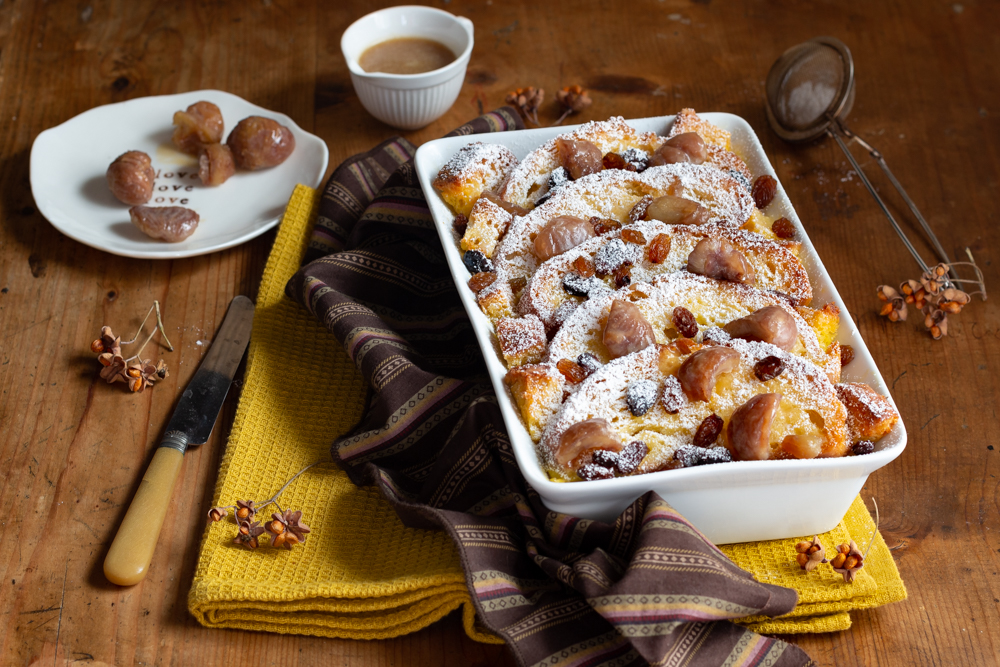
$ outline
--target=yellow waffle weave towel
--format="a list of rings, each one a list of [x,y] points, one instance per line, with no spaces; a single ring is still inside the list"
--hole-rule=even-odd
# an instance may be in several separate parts
[[[281,507],[303,510],[303,520],[312,530],[305,545],[290,551],[265,547],[253,552],[231,543],[236,526],[227,520],[207,526],[188,602],[191,613],[205,626],[359,639],[383,639],[417,631],[462,606],[466,631],[474,640],[497,643],[501,640],[478,628],[458,556],[446,533],[404,527],[390,506],[374,488],[357,488],[333,462],[310,468],[279,497]],[[322,193],[299,185],[291,197],[261,281],[242,393],[216,485],[213,505],[233,505],[237,499],[267,500],[297,471],[313,462],[329,459],[328,445],[360,419],[366,391],[361,375],[332,335],[307,312],[284,296],[284,286],[300,265]],[[847,584],[826,565],[806,574],[793,562],[795,539],[723,546],[726,555],[761,581],[797,589],[801,600],[794,611],[780,618],[749,618],[742,621],[760,633],[829,632],[850,627],[849,610],[869,608],[907,597],[891,554],[878,534],[865,565],[853,584]],[[874,523],[859,497],[838,527],[819,537],[829,552],[851,539],[863,547],[874,531]]]

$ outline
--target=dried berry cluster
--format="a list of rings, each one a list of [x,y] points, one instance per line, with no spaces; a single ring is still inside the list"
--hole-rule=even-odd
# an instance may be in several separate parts
[[[166,337],[160,317],[159,304],[155,301],[135,336],[130,341],[122,342],[120,336],[116,336],[110,326],[103,326],[99,338],[93,340],[90,346],[91,351],[98,355],[97,359],[103,367],[99,376],[110,384],[120,381],[126,383],[132,392],[142,392],[147,386],[151,386],[158,380],[165,379],[168,375],[166,363],[161,359],[154,365],[150,360],[143,360],[140,356],[145,346],[156,332],[156,327],[146,339],[135,355],[126,359],[122,353],[122,346],[135,343],[139,336],[150,314],[155,311],[159,330],[169,350],[173,349]]]
[[[260,547],[260,536],[267,532],[272,547],[284,547],[291,550],[294,545],[304,543],[307,534],[311,532],[310,528],[302,522],[302,512],[297,510],[282,509],[276,500],[288,486],[303,473],[317,463],[313,463],[301,470],[288,480],[272,498],[259,505],[253,500],[237,500],[235,505],[213,507],[208,513],[209,520],[217,523],[229,515],[229,510],[233,510],[233,520],[238,529],[233,543],[251,550]],[[258,512],[272,503],[280,510],[271,514],[271,518],[262,525],[255,519]]]
[[[922,274],[920,280],[908,280],[901,283],[898,290],[888,285],[880,285],[876,294],[883,303],[879,314],[894,322],[906,321],[908,314],[908,306],[912,305],[924,314],[923,322],[933,339],[938,340],[947,335],[948,315],[958,314],[971,299],[971,295],[954,286],[954,283],[973,282],[979,285],[980,289],[972,294],[980,294],[985,301],[986,295],[982,274],[974,262],[958,262],[950,264],[941,263]],[[972,266],[977,274],[977,279],[973,281],[951,278],[948,273],[956,266]]]
[[[512,90],[506,97],[506,102],[515,106],[525,119],[539,126],[538,111],[545,97],[544,89],[529,86]],[[552,125],[558,125],[568,116],[579,112],[591,104],[591,100],[586,90],[578,85],[572,85],[560,89],[556,94],[556,100],[563,113]]]

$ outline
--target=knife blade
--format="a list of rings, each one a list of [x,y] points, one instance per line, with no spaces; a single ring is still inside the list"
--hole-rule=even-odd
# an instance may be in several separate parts
[[[249,340],[255,305],[245,296],[237,296],[232,301],[217,335],[194,377],[185,389],[164,432],[164,436],[151,461],[108,552],[104,564],[105,577],[113,583],[125,586],[137,584],[146,576],[168,507],[170,498],[187,447],[205,443],[210,435]]]

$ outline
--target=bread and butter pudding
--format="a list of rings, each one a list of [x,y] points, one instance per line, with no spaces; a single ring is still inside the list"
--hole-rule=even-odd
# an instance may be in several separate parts
[[[890,402],[865,384],[840,382],[839,310],[832,303],[816,307],[792,223],[766,213],[777,184],[771,176],[753,174],[734,149],[728,132],[683,109],[667,136],[638,132],[619,118],[589,123],[543,144],[520,161],[506,148],[477,142],[462,149],[441,171],[432,184],[455,214],[455,238],[471,276],[467,285],[493,326],[495,350],[508,369],[505,383],[548,476],[555,481],[593,480],[735,460],[802,459],[865,454],[899,419]]]

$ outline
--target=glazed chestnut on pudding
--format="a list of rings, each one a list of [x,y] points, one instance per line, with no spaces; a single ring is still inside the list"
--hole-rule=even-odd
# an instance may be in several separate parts
[[[705,238],[697,244],[688,257],[687,268],[689,272],[720,280],[754,285],[756,278],[754,269],[746,257],[725,239]]]
[[[726,430],[729,447],[734,457],[740,460],[765,460],[770,458],[770,436],[772,423],[779,408],[782,396],[778,393],[768,393],[754,396],[733,412]]]
[[[677,374],[681,387],[686,395],[690,400],[708,402],[711,398],[718,380],[721,375],[732,372],[738,366],[740,358],[739,353],[731,348],[719,346],[711,346],[697,351],[688,357],[681,365]]]
[[[669,139],[654,152],[648,160],[648,167],[679,163],[690,163],[700,165],[707,159],[708,155],[707,147],[703,139],[694,131],[677,135]]]
[[[636,305],[630,302],[616,299],[612,304],[603,333],[603,343],[613,359],[642,350],[655,343],[653,328]]]
[[[744,317],[730,322],[724,326],[725,331],[732,337],[752,341],[758,341],[772,344],[786,351],[792,350],[798,338],[798,331],[794,319],[789,313],[779,306],[766,306]]]
[[[589,221],[573,216],[559,216],[549,221],[543,229],[538,233],[533,242],[534,252],[538,259],[544,261],[563,253],[577,246],[596,235],[593,225]]]
[[[560,163],[570,175],[571,179],[576,180],[587,175],[599,172],[603,169],[603,157],[599,148],[590,141],[582,140],[577,141],[565,139],[556,139],[556,146]]]
[[[711,212],[697,202],[684,198],[671,195],[666,195],[653,199],[647,206],[643,216],[643,220],[656,220],[668,224],[693,225],[702,225],[708,223],[711,219]]]
[[[615,451],[620,451],[622,447],[621,441],[612,429],[609,423],[604,418],[592,418],[573,424],[561,435],[555,457],[556,463],[564,467],[568,466],[577,467],[579,457],[591,451],[600,449]]]

